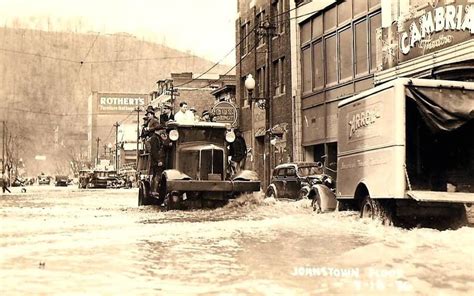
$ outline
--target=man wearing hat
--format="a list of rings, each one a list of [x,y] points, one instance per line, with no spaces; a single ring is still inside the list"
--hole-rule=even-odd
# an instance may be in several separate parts
[[[164,126],[168,121],[173,120],[174,120],[174,116],[171,112],[171,107],[169,104],[165,104],[163,107],[163,112],[160,116],[160,124]]]
[[[156,129],[155,129],[149,140],[150,144],[150,170],[149,174],[153,176],[152,181],[151,191],[156,193],[158,190],[159,181],[163,172],[166,167],[167,159],[167,155],[168,149],[172,146],[172,142],[169,139],[165,127],[160,126]]]
[[[211,119],[210,114],[208,110],[204,110],[202,113],[201,121],[207,122],[211,122]]]

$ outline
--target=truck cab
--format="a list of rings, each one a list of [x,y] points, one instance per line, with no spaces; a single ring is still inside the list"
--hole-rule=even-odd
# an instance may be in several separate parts
[[[227,128],[225,124],[208,122],[197,122],[189,124],[183,124],[171,122],[166,125],[166,131],[172,144],[167,153],[165,168],[161,176],[158,176],[159,182],[158,192],[151,192],[152,177],[149,173],[150,161],[149,153],[145,152],[141,153],[139,164],[139,205],[148,205],[152,204],[159,205],[164,204],[168,208],[191,208],[210,207],[223,204],[243,192],[260,191],[260,183],[255,172],[243,171],[239,175],[231,176],[228,161],[228,146],[235,138],[233,131]]]

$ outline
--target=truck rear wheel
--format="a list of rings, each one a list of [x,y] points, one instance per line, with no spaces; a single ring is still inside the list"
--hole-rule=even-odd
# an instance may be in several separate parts
[[[389,202],[387,202],[375,199],[371,199],[368,195],[363,200],[360,207],[360,217],[363,218],[381,221],[382,225],[393,226],[395,223],[395,217],[393,211],[393,207],[391,207]]]

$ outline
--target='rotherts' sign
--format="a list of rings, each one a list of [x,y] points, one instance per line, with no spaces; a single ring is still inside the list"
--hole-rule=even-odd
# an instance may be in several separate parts
[[[100,95],[98,99],[98,112],[121,111],[131,111],[138,106],[144,106],[146,102],[145,98],[140,96],[114,96]]]

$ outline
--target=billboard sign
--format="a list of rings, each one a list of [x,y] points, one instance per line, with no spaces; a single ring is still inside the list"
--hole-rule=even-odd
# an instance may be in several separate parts
[[[141,107],[145,106],[147,102],[146,95],[130,94],[98,94],[98,113],[105,113],[128,112],[133,111],[137,107]]]

